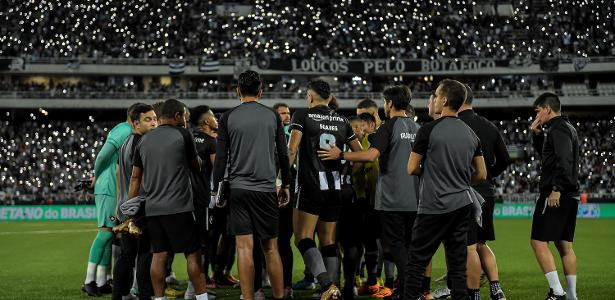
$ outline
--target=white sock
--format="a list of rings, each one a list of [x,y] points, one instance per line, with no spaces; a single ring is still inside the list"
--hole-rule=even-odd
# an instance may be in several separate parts
[[[96,273],[97,265],[94,263],[88,262],[88,264],[86,274],[86,278],[84,283],[87,284],[91,282],[96,280]]]
[[[152,298],[155,300],[167,300],[167,297],[165,296],[161,297],[156,297]]]
[[[569,300],[576,300],[577,298],[576,285],[577,280],[577,276],[575,275],[566,275],[567,287],[567,296]]]
[[[553,271],[551,272],[545,273],[545,275],[548,281],[550,287],[553,291],[555,295],[560,296],[565,294],[565,293],[560,283],[557,271]]]
[[[99,288],[107,283],[107,272],[108,266],[103,266],[99,265],[98,267],[97,265],[96,278],[96,283]]]
[[[196,295],[196,300],[208,300],[208,294],[206,293],[202,293],[204,294]]]

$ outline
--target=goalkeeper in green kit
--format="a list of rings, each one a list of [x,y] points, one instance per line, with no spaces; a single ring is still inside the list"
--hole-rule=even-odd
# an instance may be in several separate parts
[[[112,291],[112,287],[107,281],[107,274],[111,274],[109,268],[111,263],[113,234],[112,229],[115,224],[116,206],[116,166],[119,151],[126,138],[131,134],[132,130],[129,122],[122,122],[114,127],[109,133],[103,146],[96,158],[92,183],[94,190],[96,207],[98,232],[91,245],[88,262],[86,277],[82,290],[90,296],[100,296],[104,294],[110,294]],[[128,110],[128,116],[130,116],[132,106]]]

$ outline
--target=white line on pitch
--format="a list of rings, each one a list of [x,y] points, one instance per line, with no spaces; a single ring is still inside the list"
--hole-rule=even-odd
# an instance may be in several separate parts
[[[5,235],[24,234],[54,234],[73,233],[94,232],[98,230],[94,229],[76,229],[74,230],[42,230],[34,231],[4,232],[0,232],[0,235]]]

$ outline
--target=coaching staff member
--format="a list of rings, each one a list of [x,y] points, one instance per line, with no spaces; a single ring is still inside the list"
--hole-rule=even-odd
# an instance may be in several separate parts
[[[421,298],[421,284],[425,270],[440,243],[444,242],[448,266],[448,276],[451,282],[452,300],[467,299],[466,285],[467,237],[471,219],[472,202],[469,192],[472,184],[477,184],[485,180],[487,173],[481,150],[480,142],[473,130],[456,116],[466,97],[465,87],[458,81],[446,79],[440,82],[435,94],[435,111],[442,113],[440,118],[425,125],[419,129],[408,163],[408,174],[422,175],[419,206],[410,244],[409,258],[406,270],[405,294],[403,299],[414,300]]]
[[[285,134],[279,114],[272,109],[257,102],[263,93],[262,80],[259,74],[253,71],[245,71],[239,75],[237,91],[241,104],[223,114],[218,129],[216,160],[214,166],[214,192],[224,177],[228,161],[228,177],[231,189],[229,202],[230,208],[230,234],[236,237],[238,264],[243,300],[254,300],[254,279],[253,244],[254,238],[261,241],[261,245],[265,255],[267,269],[272,286],[274,299],[284,298],[283,276],[282,265],[277,245],[279,214],[279,205],[286,205],[289,200],[290,169]],[[276,152],[282,179],[282,187],[276,196]]]
[[[185,127],[188,111],[183,103],[174,99],[164,101],[159,118],[160,126],[142,137],[134,155],[132,173],[128,196],[129,199],[138,195],[141,181],[146,194],[145,211],[151,242],[153,255],[151,269],[152,283],[156,299],[163,299],[165,284],[166,266],[168,253],[184,253],[187,260],[187,270],[190,280],[194,285],[197,300],[207,300],[204,274],[201,269],[201,259],[199,235],[194,213],[193,197],[190,176],[191,171],[200,172],[200,163],[191,134]]]
[[[495,177],[499,176],[507,167],[510,163],[510,158],[504,141],[497,127],[491,122],[485,118],[475,113],[472,106],[473,98],[473,94],[471,88],[466,84],[466,88],[467,94],[465,102],[460,109],[458,114],[459,118],[467,124],[476,134],[480,140],[483,156],[487,170],[487,180],[478,185],[474,186],[475,190],[486,200],[482,208],[482,228],[475,224],[469,228],[476,229],[469,234],[469,238],[468,245],[477,244],[468,251],[476,251],[481,260],[476,262],[477,267],[473,275],[480,282],[480,271],[481,263],[490,282],[490,295],[492,300],[505,299],[505,296],[499,282],[498,270],[495,257],[492,251],[486,243],[495,240],[495,232],[493,222],[493,217],[495,202]]]
[[[576,256],[572,247],[575,230],[579,187],[578,181],[579,171],[579,144],[577,132],[567,118],[561,116],[561,104],[557,95],[550,93],[544,93],[537,98],[534,105],[537,114],[532,126],[534,147],[541,157],[541,167],[539,187],[540,196],[537,202],[533,217],[531,237],[531,244],[538,262],[548,281],[550,289],[547,299],[577,299],[576,292]],[[550,241],[554,241],[562,260],[567,282],[567,296],[560,283],[553,257],[548,247]]]

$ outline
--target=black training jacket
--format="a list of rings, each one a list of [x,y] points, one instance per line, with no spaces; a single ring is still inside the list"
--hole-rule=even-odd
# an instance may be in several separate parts
[[[579,188],[578,180],[579,172],[579,142],[576,130],[566,117],[557,116],[546,123],[544,127],[544,131],[539,134],[533,134],[533,143],[535,148],[541,157],[542,162],[540,180],[539,186],[542,193],[547,193],[554,189],[560,191],[564,194],[578,194]]]
[[[471,108],[458,113],[459,118],[469,126],[473,130],[480,140],[483,155],[487,170],[487,180],[474,187],[483,197],[495,197],[495,177],[499,176],[508,166],[511,162],[504,140],[500,133],[498,128],[491,122],[485,118],[475,113]]]

